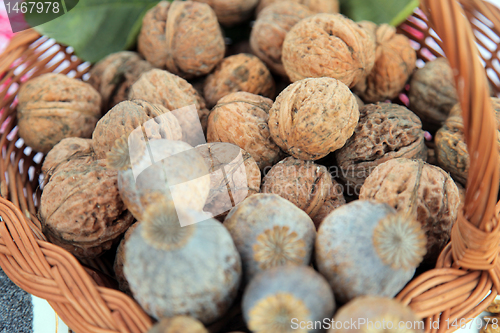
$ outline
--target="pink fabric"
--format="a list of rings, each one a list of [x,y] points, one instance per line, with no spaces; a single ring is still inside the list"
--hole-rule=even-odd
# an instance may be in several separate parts
[[[11,28],[5,7],[4,3],[2,0],[0,3],[0,52],[2,52],[8,44],[10,40],[14,35]]]

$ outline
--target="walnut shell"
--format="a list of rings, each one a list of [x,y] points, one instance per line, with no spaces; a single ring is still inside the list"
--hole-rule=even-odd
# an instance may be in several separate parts
[[[250,44],[255,55],[257,55],[273,72],[282,76],[287,77],[282,61],[282,48],[286,33],[289,32],[294,25],[304,18],[314,14],[304,6],[298,3],[291,1],[275,2],[265,8],[259,15],[253,26],[250,37]]]
[[[42,171],[45,175],[49,177],[59,164],[67,161],[77,155],[81,156],[84,155],[88,156],[90,159],[94,159],[94,153],[91,139],[77,138],[70,137],[72,138],[66,138],[62,140],[51,149],[44,159],[42,167]]]
[[[365,29],[374,29],[373,33],[376,39],[376,55],[375,64],[372,70],[365,80],[359,82],[354,88],[354,92],[358,94],[365,102],[373,102],[389,100],[395,99],[403,89],[410,76],[416,68],[416,53],[409,40],[406,36],[396,33],[396,28],[387,24],[383,24],[378,26],[367,25],[360,23]]]
[[[377,166],[391,159],[402,157],[413,159],[427,159],[427,148],[425,144],[424,134],[420,120],[415,114],[403,106],[389,103],[379,103],[375,104],[369,104],[360,109],[360,119],[353,135],[342,148],[336,151],[336,159],[341,171],[339,175],[357,195],[365,180]]]
[[[436,149],[435,149],[439,166],[450,173],[453,178],[466,186],[470,160],[465,139],[461,107],[458,102],[452,109],[449,116],[446,120],[441,128],[437,132],[435,136]],[[500,150],[500,98],[490,98],[494,108],[497,124],[497,144]]]
[[[203,324],[196,319],[192,317],[186,316],[173,316],[175,317],[164,318],[155,324],[147,333],[183,333],[187,332],[192,333],[209,333],[207,329],[203,325]]]
[[[215,71],[206,78],[204,89],[204,95],[209,106],[212,107],[223,97],[234,92],[242,91],[264,96],[265,97],[274,98],[275,90],[275,83],[271,74],[263,62],[255,56],[250,54],[239,54],[225,58],[216,68]]]
[[[133,221],[133,216],[127,211],[118,191],[117,180],[117,172],[107,168],[105,160],[95,160],[75,155],[74,157],[56,167],[44,188],[41,198],[40,214],[43,230],[49,241],[64,248],[76,256],[82,258],[92,258],[98,256],[110,248],[122,233],[126,231]]]
[[[331,191],[332,185],[332,179],[326,167],[309,161],[306,162],[290,156],[281,161],[272,167],[263,180],[262,193],[271,193],[276,194],[288,200],[307,213],[313,219],[325,202]]]
[[[162,1],[147,12],[143,19],[143,24],[138,39],[138,50],[150,63],[159,68],[165,68],[170,72],[186,78],[190,78],[207,74],[223,59],[225,51],[224,39],[214,11],[207,4],[191,1]]]
[[[177,120],[174,116],[169,116],[169,111],[160,105],[154,104],[141,100],[134,100],[130,101],[124,101],[118,104],[107,113],[101,119],[97,124],[92,136],[94,149],[98,159],[105,159],[115,145],[117,140],[130,135],[136,129],[142,127],[146,132],[148,139],[161,139],[178,140],[182,139],[182,130]]]
[[[282,153],[280,149],[272,139],[270,134],[268,125],[269,111],[273,104],[272,100],[264,97],[244,92],[236,92],[223,97],[213,109],[209,117],[208,123],[207,138],[209,142],[226,142],[234,144],[238,146],[250,154],[257,163],[261,170],[267,167],[274,165],[281,157]]]
[[[137,82],[133,84],[128,95],[130,100],[138,99],[147,101],[154,104],[163,105],[167,110],[174,111],[192,105],[196,108],[202,128],[206,132],[209,110],[206,109],[205,101],[187,81],[178,76],[163,70],[155,69],[143,74]],[[189,134],[195,132],[198,124],[188,119],[178,119],[183,130],[183,141],[190,142],[188,138]]]
[[[287,33],[282,50],[282,61],[287,74],[292,82],[313,77],[331,77],[339,80],[349,87],[353,87],[370,73],[374,65],[375,59],[375,42],[370,34],[358,24],[340,14],[316,14],[300,21]]]
[[[123,51],[111,54],[94,65],[90,71],[90,76],[88,83],[91,85],[101,94],[103,107],[103,113],[105,113],[117,104],[123,101],[127,100],[130,87],[143,73],[153,69],[153,65],[141,58],[139,54],[129,51]]]
[[[47,153],[55,145],[64,138],[73,137],[89,138],[101,114],[101,95],[89,84],[62,74],[48,73],[32,79],[21,85],[18,96],[18,107],[17,111],[19,134],[26,144],[36,151]]]
[[[332,178],[332,186],[329,193],[326,198],[324,204],[320,207],[318,211],[313,218],[313,221],[317,230],[321,224],[326,217],[333,211],[342,205],[346,204],[346,200],[343,193],[343,186],[338,183]]]
[[[452,107],[458,103],[458,99],[453,76],[453,72],[446,58],[438,58],[433,61],[427,63],[424,67],[417,70],[414,74],[410,82],[409,99],[410,103],[409,108],[419,116],[423,123],[428,123],[432,128],[441,126],[447,118]]]
[[[215,13],[220,24],[226,26],[232,26],[246,21],[252,16],[253,12],[259,1],[260,0],[195,0],[193,1],[203,2],[211,6],[215,12]]]
[[[292,0],[297,3],[301,4],[305,6],[314,13],[339,13],[339,4],[338,0]],[[259,4],[256,10],[257,14],[260,14],[261,11],[268,6],[277,2],[290,1],[290,0],[260,0]]]
[[[133,296],[123,271],[123,269],[125,258],[125,252],[126,244],[131,235],[133,231],[140,223],[135,222],[129,227],[125,233],[118,246],[113,267],[114,272],[119,285],[119,289],[124,292],[129,296]]]
[[[301,80],[287,87],[277,98],[269,113],[269,126],[271,135],[275,143],[288,153],[299,159],[308,160],[317,160],[342,147],[353,133],[359,118],[359,112],[358,105],[354,96],[345,84],[335,79],[326,77]]]
[[[237,205],[249,196],[260,192],[261,178],[261,173],[257,164],[250,154],[237,146],[229,143],[216,142],[200,145],[195,147],[196,151],[205,159],[210,175],[210,191],[203,210],[210,213],[216,218],[223,221],[224,218],[233,206]]]
[[[458,189],[451,177],[441,168],[427,164],[421,160],[412,160],[404,158],[397,158],[379,165],[369,176],[361,188],[360,200],[374,200],[387,203],[399,211],[415,214],[427,236],[427,253],[423,261],[430,264],[435,262],[441,251],[448,242],[450,238],[451,229],[456,220],[460,201]]]

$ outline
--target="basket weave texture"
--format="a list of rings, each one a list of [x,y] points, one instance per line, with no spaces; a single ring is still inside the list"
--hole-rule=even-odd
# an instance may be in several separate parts
[[[426,62],[443,55],[447,57],[456,75],[456,84],[463,114],[466,140],[471,158],[465,202],[453,229],[451,242],[443,251],[435,268],[414,279],[396,298],[410,307],[426,321],[426,332],[449,332],[457,328],[449,325],[456,319],[464,318],[468,321],[484,310],[500,291],[500,269],[498,255],[500,236],[497,201],[499,178],[498,162],[499,156],[496,140],[497,127],[489,97],[486,72],[495,93],[500,92],[500,61],[500,11],[494,6],[480,0],[422,0],[420,8],[397,29],[413,41],[420,61]],[[37,213],[40,197],[42,155],[25,146],[17,134],[16,121],[16,96],[20,83],[47,72],[60,72],[76,78],[84,78],[90,66],[73,55],[71,48],[62,46],[30,29],[16,35],[0,58],[0,109],[0,148],[0,266],[14,282],[29,293],[47,300],[66,324],[78,333],[146,333],[153,323],[151,319],[132,298],[115,289],[105,276],[83,265],[68,252],[48,242],[42,232]],[[441,325],[431,324],[439,321]],[[406,101],[403,94],[401,100]]]

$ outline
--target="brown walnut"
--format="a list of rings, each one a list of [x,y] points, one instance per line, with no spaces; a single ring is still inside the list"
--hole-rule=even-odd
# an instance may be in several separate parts
[[[243,22],[250,18],[253,12],[259,1],[260,0],[195,0],[193,1],[203,2],[211,6],[215,12],[215,13],[220,24],[226,26],[232,26]]]
[[[26,144],[38,152],[47,153],[55,145],[64,138],[73,137],[89,138],[101,114],[101,95],[89,84],[62,74],[48,73],[32,79],[21,85],[18,96],[18,107],[17,111],[19,134]]]
[[[297,3],[301,4],[305,6],[314,13],[339,13],[339,5],[338,0],[292,0]],[[272,4],[280,2],[289,1],[291,0],[261,0],[260,1],[256,11],[259,15],[263,9]]]
[[[94,153],[92,145],[92,139],[77,138],[71,137],[62,140],[51,149],[45,157],[43,163],[42,167],[42,171],[45,175],[49,177],[59,164],[67,161],[77,155],[81,156],[85,155],[92,159],[94,158]]]
[[[342,186],[333,179],[332,180],[332,186],[328,195],[324,203],[320,208],[314,217],[313,220],[317,230],[321,224],[326,217],[333,211],[342,205],[346,204],[346,200],[343,194],[343,190]]]

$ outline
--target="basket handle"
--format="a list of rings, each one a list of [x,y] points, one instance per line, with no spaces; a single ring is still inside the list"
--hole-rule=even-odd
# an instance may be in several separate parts
[[[499,156],[497,140],[497,124],[490,98],[486,75],[470,24],[464,12],[464,8],[474,13],[483,14],[500,30],[500,13],[497,8],[480,0],[421,0],[421,8],[427,16],[429,25],[442,40],[442,48],[452,67],[463,118],[465,138],[470,158],[470,163],[464,204],[452,229],[451,241],[442,252],[436,264],[436,268],[421,275],[412,281],[396,298],[403,303],[410,306],[420,317],[425,318],[426,332],[450,332],[456,329],[451,323],[462,318],[469,321],[483,311],[497,295],[500,288],[500,268],[498,259],[500,235],[496,207],[499,184]]]

